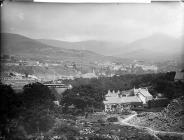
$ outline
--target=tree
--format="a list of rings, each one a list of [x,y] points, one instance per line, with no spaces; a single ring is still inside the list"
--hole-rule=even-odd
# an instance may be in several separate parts
[[[66,110],[68,105],[69,106],[73,104],[79,109],[82,109],[83,111],[88,108],[92,108],[94,111],[94,108],[100,108],[103,100],[104,92],[104,91],[99,88],[95,86],[93,87],[90,85],[82,85],[78,87],[74,87],[73,89],[65,91],[63,94],[63,98],[61,104],[66,107],[65,108]]]
[[[55,99],[55,98],[54,94],[52,94],[50,89],[46,86],[40,83],[33,83],[24,86],[24,90],[22,94],[21,93],[21,98],[23,102],[23,106],[24,108],[21,114],[23,118],[22,119],[22,124],[25,128],[25,129],[28,134],[44,132],[48,131],[54,124],[54,120],[53,118],[56,107],[55,109],[53,102]]]
[[[54,121],[55,121],[50,113],[49,111],[48,113],[48,109],[42,106],[38,106],[37,108],[33,109],[29,109],[25,111],[24,110],[24,115],[22,116],[24,116],[22,124],[24,125],[25,129],[28,134],[44,132],[46,132],[53,127],[54,123]]]
[[[47,86],[43,85],[40,83],[33,83],[31,84],[25,85],[23,89],[24,89],[22,96],[22,99],[25,107],[27,108],[32,107],[36,107],[40,105],[43,105],[48,106],[52,105],[54,100],[55,100],[55,98],[53,94],[51,94],[51,92]]]
[[[15,94],[12,88],[8,85],[2,85],[1,83],[0,88],[0,92],[1,90],[0,97],[0,115],[1,113],[0,118],[0,135],[5,137],[9,136],[9,129],[10,131],[9,125],[14,118],[18,117],[19,113],[19,110],[21,103],[18,97],[19,96]]]

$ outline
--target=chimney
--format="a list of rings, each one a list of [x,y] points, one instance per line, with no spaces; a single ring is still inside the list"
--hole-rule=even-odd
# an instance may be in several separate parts
[[[113,94],[115,94],[115,91],[113,89]]]

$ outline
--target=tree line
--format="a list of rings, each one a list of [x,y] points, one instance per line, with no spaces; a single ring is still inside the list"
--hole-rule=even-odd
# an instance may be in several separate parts
[[[61,113],[60,109],[55,106],[53,102],[55,100],[55,96],[51,92],[49,88],[39,83],[32,83],[34,84],[29,84],[24,86],[24,89],[22,93],[15,93],[13,89],[12,89],[10,85],[5,85],[1,84],[0,87],[0,114],[1,112],[0,119],[0,136],[6,138],[4,139],[10,140],[14,139],[23,140],[27,139],[27,136],[33,134],[37,134],[43,132],[45,132],[52,128],[55,122],[54,115]]]
[[[149,92],[155,97],[156,97],[158,93],[164,94],[163,95],[163,96],[171,100],[171,99],[179,97],[184,93],[184,83],[180,82],[174,82],[174,80],[175,72],[169,72],[167,73],[149,74],[139,75],[131,74],[119,76],[109,77],[104,77],[96,79],[86,79],[80,78],[73,80],[65,80],[64,82],[67,84],[72,84],[73,88],[64,92],[61,104],[64,106],[64,111],[70,110],[69,106],[73,105],[77,108],[74,112],[72,109],[72,113],[85,111],[85,109],[87,110],[96,108],[97,109],[103,109],[103,102],[105,95],[110,90],[120,91],[127,90],[134,88],[144,87],[148,87]]]

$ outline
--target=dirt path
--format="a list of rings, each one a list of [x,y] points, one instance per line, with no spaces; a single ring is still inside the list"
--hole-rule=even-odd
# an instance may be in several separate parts
[[[121,120],[121,123],[125,123],[130,120],[134,117],[138,115],[136,114],[138,113],[134,114],[124,119],[119,118],[121,117],[117,118]]]
[[[162,140],[157,136],[157,134],[170,135],[178,135],[183,137],[184,139],[184,132],[173,132],[161,131],[153,130],[152,128],[141,126],[128,123],[126,122],[128,121],[135,117],[136,116],[138,115],[136,114],[134,114],[130,116],[125,119],[123,119],[120,117],[118,117],[118,119],[121,125],[125,125],[134,127],[138,129],[147,131],[147,132],[153,136],[158,140]]]

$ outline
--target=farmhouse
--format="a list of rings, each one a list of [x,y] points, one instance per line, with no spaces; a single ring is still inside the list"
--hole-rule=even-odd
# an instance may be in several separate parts
[[[112,91],[112,92],[109,90],[105,98],[104,102],[105,108],[105,112],[119,112],[119,113],[123,111],[123,110],[127,110],[136,108],[146,106],[148,105],[148,101],[153,99],[152,95],[148,92],[147,88],[141,88],[137,89],[133,88],[135,89],[129,90],[130,94],[126,93],[128,92],[122,91],[123,92],[117,91],[118,92]],[[133,95],[132,93],[133,91]],[[125,93],[127,94],[124,94]]]

